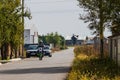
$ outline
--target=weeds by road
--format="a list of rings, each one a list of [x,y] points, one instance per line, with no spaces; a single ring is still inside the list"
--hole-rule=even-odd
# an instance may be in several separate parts
[[[101,59],[95,54],[94,56],[92,53],[92,48],[90,47],[91,50],[89,55],[88,52],[86,55],[86,51],[87,51],[89,50],[84,50],[83,52],[84,47],[76,47],[74,51],[75,51],[75,54],[76,56],[73,63],[72,69],[68,76],[67,80],[120,80],[120,67],[119,67],[110,59],[106,57],[106,58]]]

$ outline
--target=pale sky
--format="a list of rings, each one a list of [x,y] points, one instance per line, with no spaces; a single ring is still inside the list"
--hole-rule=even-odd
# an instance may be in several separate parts
[[[25,19],[25,28],[31,28],[31,27],[36,31],[38,31],[39,35],[45,34],[53,32],[57,32],[62,35],[64,36],[68,36],[69,34],[69,36],[74,35],[72,34],[78,35],[82,37],[91,36],[91,32],[93,32],[87,28],[87,24],[80,20],[79,18],[79,14],[84,12],[79,8],[77,0],[25,0],[25,7],[28,7],[29,8],[31,12],[32,18],[31,20]],[[108,31],[106,34],[109,35]]]

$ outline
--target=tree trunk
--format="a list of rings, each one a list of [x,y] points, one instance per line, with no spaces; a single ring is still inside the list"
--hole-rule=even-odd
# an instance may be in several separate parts
[[[2,44],[1,49],[1,57],[3,61],[4,59],[4,48]]]
[[[22,48],[22,44],[20,44],[19,49],[19,57],[22,57],[23,54],[22,51],[23,53]]]
[[[9,42],[6,46],[7,46],[7,59],[10,59],[11,50],[11,46]]]
[[[104,42],[102,38],[100,40],[100,57],[103,58],[104,56]]]
[[[8,50],[8,46],[6,42],[3,46],[4,46],[4,59],[7,60],[7,56],[9,56],[7,54]]]
[[[20,56],[20,44],[17,48],[16,46],[14,50],[15,54],[15,58],[19,58],[17,57]]]
[[[11,60],[13,57],[13,48],[11,44],[11,48],[10,57]]]
[[[99,4],[100,12],[100,35],[99,33],[100,37],[100,57],[103,58],[104,54],[104,37],[103,33],[104,29],[103,25],[104,23],[104,19],[103,15],[104,17],[103,12],[103,5],[102,4],[103,0],[100,0],[100,6]]]

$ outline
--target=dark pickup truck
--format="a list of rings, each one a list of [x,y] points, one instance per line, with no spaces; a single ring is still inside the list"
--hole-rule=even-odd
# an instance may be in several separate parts
[[[26,51],[26,57],[28,58],[32,56],[37,56],[38,50],[40,50],[40,46],[37,44],[29,44],[28,46],[27,44]],[[48,46],[44,45],[43,50],[44,56],[47,56],[52,57],[50,46],[46,45]]]

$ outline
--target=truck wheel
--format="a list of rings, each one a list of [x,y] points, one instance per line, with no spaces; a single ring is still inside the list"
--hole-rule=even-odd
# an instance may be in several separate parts
[[[26,57],[29,58],[30,58],[30,54],[26,54]]]
[[[50,54],[47,56],[52,57],[52,55]]]

